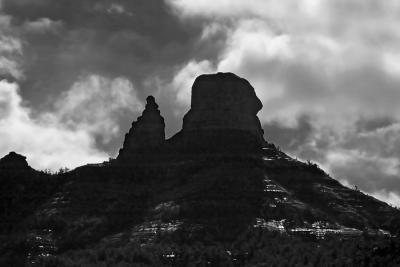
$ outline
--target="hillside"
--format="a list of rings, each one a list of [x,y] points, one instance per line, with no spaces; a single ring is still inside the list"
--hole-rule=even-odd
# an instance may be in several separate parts
[[[12,153],[0,160],[1,235],[0,266],[55,266],[90,266],[128,264],[185,266],[189,264],[218,265],[280,266],[284,258],[287,265],[311,266],[331,262],[353,265],[385,262],[389,266],[399,263],[400,244],[398,237],[400,222],[400,211],[362,192],[345,187],[314,164],[301,162],[288,156],[266,140],[256,113],[263,107],[248,81],[229,73],[198,76],[193,86],[191,110],[185,115],[182,131],[165,141],[164,120],[153,97],[148,97],[146,107],[141,117],[134,121],[117,158],[100,164],[83,166],[70,171],[53,174],[36,171],[28,166],[25,157]],[[359,252],[359,258],[352,257]]]

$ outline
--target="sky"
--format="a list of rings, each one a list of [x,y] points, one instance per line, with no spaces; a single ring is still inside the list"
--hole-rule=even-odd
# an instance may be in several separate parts
[[[30,165],[38,169],[72,168],[88,163],[100,162],[116,156],[131,123],[142,113],[146,96],[154,95],[166,122],[166,133],[168,138],[181,129],[183,116],[190,107],[191,86],[196,76],[205,73],[232,72],[248,80],[255,89],[264,106],[258,115],[264,129],[266,140],[274,143],[291,156],[315,162],[345,185],[358,188],[367,193],[400,207],[400,103],[400,4],[399,0],[287,0],[283,1],[261,0],[59,0],[0,0],[0,158],[12,150],[25,155]]]

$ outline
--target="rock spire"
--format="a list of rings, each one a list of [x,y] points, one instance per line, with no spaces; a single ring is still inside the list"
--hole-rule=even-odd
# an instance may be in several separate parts
[[[154,97],[149,95],[146,100],[147,102],[144,110],[142,114],[137,120],[132,123],[132,126],[128,133],[125,136],[123,147],[120,151],[118,158],[123,159],[129,159],[136,156],[152,152],[156,152],[165,141],[165,126],[164,119],[161,115]]]

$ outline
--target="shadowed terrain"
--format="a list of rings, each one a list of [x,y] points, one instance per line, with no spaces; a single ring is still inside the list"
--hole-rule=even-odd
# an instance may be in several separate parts
[[[133,123],[117,158],[103,163],[82,166],[71,171],[62,170],[56,174],[40,172],[29,167],[24,156],[12,152],[0,161],[1,234],[0,265],[75,266],[90,266],[128,264],[186,266],[190,264],[236,266],[263,264],[259,266],[311,266],[335,263],[346,266],[385,262],[388,266],[398,264],[400,212],[387,204],[356,190],[345,187],[311,162],[305,163],[292,158],[264,139],[257,113],[263,107],[252,87],[246,80],[231,73],[219,73],[198,76],[193,86],[191,110],[184,117],[182,131],[165,141],[164,121],[154,97],[149,96],[143,114]]]

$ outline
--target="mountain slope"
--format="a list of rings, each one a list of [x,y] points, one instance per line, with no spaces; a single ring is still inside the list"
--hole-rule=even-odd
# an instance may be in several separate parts
[[[52,175],[36,171],[28,166],[23,156],[12,154],[0,160],[1,236],[0,265],[42,265],[56,259],[57,265],[72,265],[84,258],[81,266],[87,266],[91,256],[100,263],[116,256],[106,254],[114,248],[131,262],[172,264],[175,259],[191,255],[207,262],[227,260],[240,266],[258,257],[256,251],[271,248],[270,242],[288,244],[293,243],[289,251],[305,246],[311,251],[317,242],[325,249],[345,238],[354,240],[354,250],[359,250],[358,244],[364,244],[366,236],[379,240],[384,247],[391,244],[386,256],[395,252],[398,244],[393,238],[399,231],[400,211],[361,192],[343,186],[314,164],[301,162],[290,157],[263,139],[261,126],[256,114],[262,106],[249,83],[233,74],[218,73],[198,77],[193,85],[192,108],[185,117],[182,130],[169,140],[164,140],[164,120],[153,97],[148,97],[145,110],[125,137],[124,145],[117,159],[97,165],[86,165],[73,170]],[[212,249],[210,257],[194,253],[194,249]],[[324,257],[310,254],[317,263]],[[194,262],[186,257],[181,266]],[[136,254],[124,254],[126,249],[132,249]],[[147,257],[146,253],[155,254],[157,259]],[[311,238],[313,243],[304,243],[305,238]],[[373,247],[367,254],[374,258]]]

